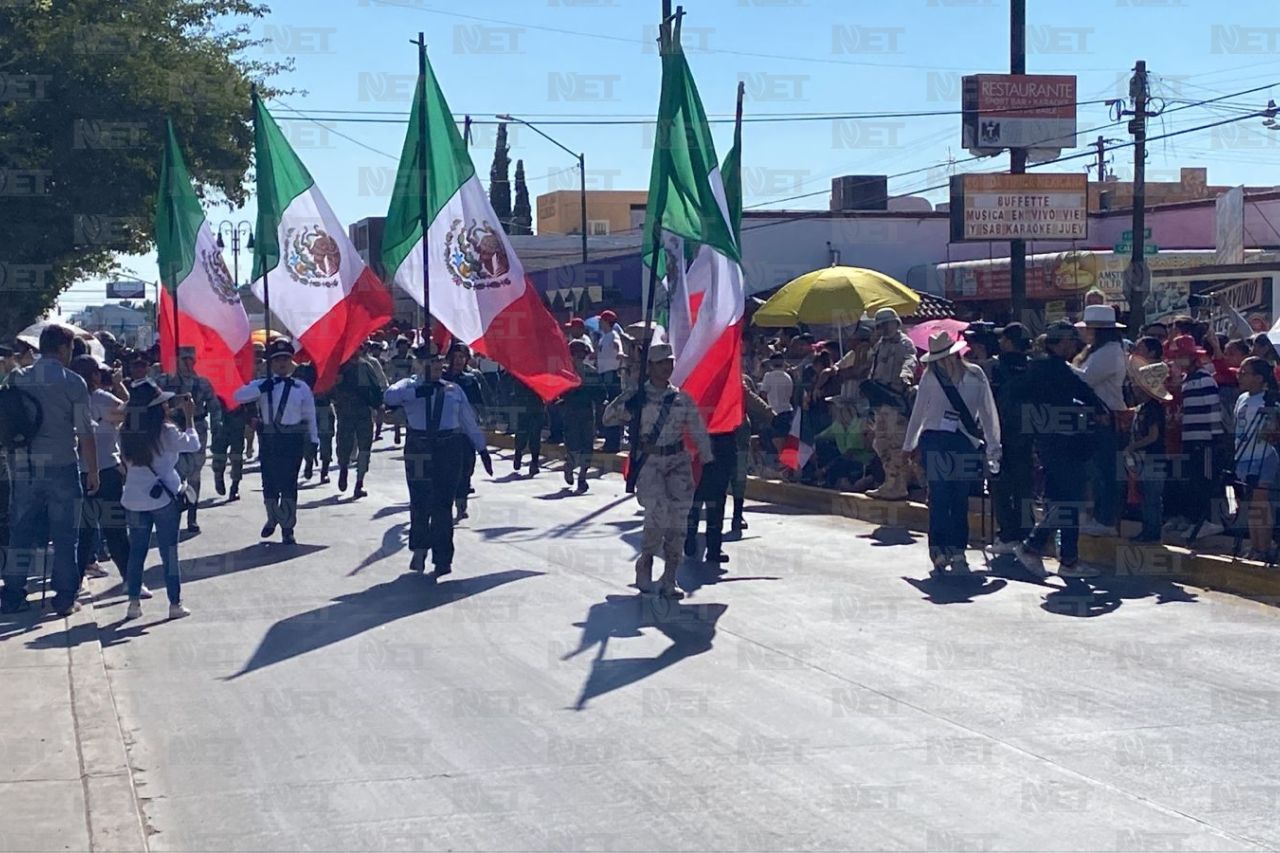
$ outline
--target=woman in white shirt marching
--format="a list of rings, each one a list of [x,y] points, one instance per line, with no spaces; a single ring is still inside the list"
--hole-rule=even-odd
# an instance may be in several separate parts
[[[153,526],[163,565],[169,602],[169,619],[181,618],[191,613],[182,603],[178,551],[180,513],[178,495],[183,488],[175,469],[180,453],[198,452],[202,444],[194,428],[193,403],[188,394],[174,400],[174,393],[161,391],[150,379],[133,384],[120,435],[120,449],[127,471],[121,503],[127,511],[130,545],[130,555],[126,583],[129,602],[126,619],[141,617],[141,594],[143,570]],[[170,419],[171,399],[186,416],[187,431],[181,433]]]
[[[1120,442],[1115,416],[1127,408],[1124,397],[1124,385],[1127,369],[1127,360],[1121,341],[1124,326],[1116,321],[1115,308],[1109,305],[1092,305],[1085,308],[1083,320],[1075,325],[1083,330],[1088,346],[1080,358],[1082,377],[1111,412],[1110,420],[1096,431],[1093,455],[1090,466],[1090,477],[1093,493],[1093,519],[1080,525],[1081,532],[1092,535],[1116,535],[1121,507],[1120,470]]]
[[[958,355],[965,345],[944,331],[929,338],[928,352],[920,360],[927,365],[907,427],[903,450],[919,454],[928,482],[928,542],[934,577],[948,570],[955,574],[967,574],[969,569],[965,553],[969,541],[968,498],[985,477],[984,467],[994,474],[998,471],[1001,449],[1000,425],[993,395],[986,375],[980,367],[963,362]],[[958,395],[967,413],[960,413],[945,388],[948,384]],[[980,450],[985,439],[985,460]]]

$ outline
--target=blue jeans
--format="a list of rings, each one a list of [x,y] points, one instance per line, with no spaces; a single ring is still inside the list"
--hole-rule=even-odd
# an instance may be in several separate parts
[[[921,435],[919,446],[928,486],[928,542],[931,559],[936,563],[941,560],[950,560],[963,555],[969,540],[968,500],[974,486],[983,477],[983,457],[962,433],[930,430]]]
[[[1144,454],[1139,454],[1140,466],[1137,474],[1141,488],[1141,512],[1142,524],[1141,535],[1145,538],[1160,539],[1163,523],[1163,498],[1167,476],[1166,457],[1161,454]]]
[[[54,549],[51,573],[55,609],[65,608],[74,602],[81,581],[77,561],[77,543],[82,496],[81,482],[77,464],[28,468],[20,462],[11,469],[10,520],[11,534],[9,552],[4,571],[3,599],[7,605],[25,601],[27,580],[35,564],[37,550],[47,545],[46,536],[51,534]]]
[[[144,565],[150,546],[151,530],[155,529],[158,549],[163,563],[168,597],[171,604],[178,604],[181,600],[181,578],[178,557],[178,547],[180,514],[175,502],[171,501],[159,509],[148,511],[127,511],[130,550],[126,584],[127,594],[130,599],[139,599],[142,584]]]

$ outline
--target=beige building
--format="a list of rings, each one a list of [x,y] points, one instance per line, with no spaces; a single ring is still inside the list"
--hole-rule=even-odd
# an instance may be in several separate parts
[[[588,190],[586,194],[588,229],[589,236],[603,236],[632,229],[632,207],[638,205],[642,210],[646,204],[647,192],[642,190]],[[536,230],[539,235],[554,234],[582,234],[581,195],[579,191],[561,190],[538,196]]]
[[[1229,190],[1231,186],[1209,186],[1206,167],[1181,167],[1179,181],[1168,181],[1152,180],[1150,174],[1145,187],[1147,208],[1177,202],[1193,201],[1213,198]],[[1090,212],[1125,209],[1131,208],[1133,201],[1133,182],[1109,180],[1102,182],[1090,181],[1088,187],[1088,208]],[[1271,187],[1252,187],[1246,187],[1246,193],[1254,193],[1271,189]]]

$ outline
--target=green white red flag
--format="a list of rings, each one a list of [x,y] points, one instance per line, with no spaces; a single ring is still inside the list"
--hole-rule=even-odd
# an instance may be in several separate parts
[[[264,106],[255,98],[255,158],[258,212],[252,289],[279,319],[317,369],[316,390],[322,392],[334,385],[340,366],[352,356],[369,334],[390,322],[393,306],[389,291],[363,261],[308,172]]]
[[[424,63],[425,74],[419,79],[383,235],[382,260],[387,278],[428,310],[452,336],[504,368],[548,402],[579,384],[562,332],[532,285],[491,205],[429,63]],[[424,256],[430,291],[424,293]],[[425,198],[422,184],[425,166]],[[419,127],[425,123],[425,138]]]
[[[209,379],[217,395],[226,405],[235,406],[230,395],[252,377],[254,364],[250,324],[234,282],[191,183],[171,122],[167,122],[167,134],[155,214],[155,233],[162,286],[159,293],[158,318],[162,367],[169,372],[176,372],[176,346],[191,347],[196,351],[198,373]]]
[[[744,285],[737,237],[708,122],[692,75],[679,42],[679,22],[674,23],[661,48],[663,73],[655,145],[645,222],[644,263],[652,263],[655,237],[652,223],[659,223],[660,256],[669,298],[668,337],[675,354],[675,369],[671,381],[695,399],[712,434],[733,432],[742,421],[741,334],[744,311]],[[732,158],[735,188],[737,184],[737,143]]]

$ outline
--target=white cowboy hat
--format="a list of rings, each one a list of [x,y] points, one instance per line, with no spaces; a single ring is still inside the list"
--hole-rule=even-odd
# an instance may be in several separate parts
[[[1090,305],[1085,307],[1081,321],[1076,323],[1077,328],[1113,328],[1122,329],[1126,327],[1116,321],[1116,312],[1114,306],[1108,305]]]
[[[928,337],[928,352],[920,358],[921,362],[927,363],[939,360],[958,353],[967,346],[963,340],[954,340],[948,331],[944,330]]]

